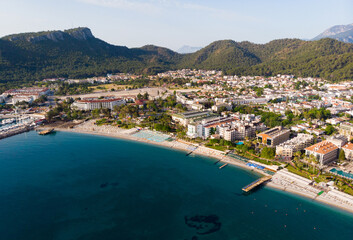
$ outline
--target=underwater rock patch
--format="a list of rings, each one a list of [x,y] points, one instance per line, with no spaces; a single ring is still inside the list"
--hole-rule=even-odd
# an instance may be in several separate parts
[[[211,215],[205,216],[198,215],[190,217],[186,216],[185,217],[185,223],[188,227],[197,229],[197,234],[202,235],[210,234],[220,230],[221,226],[221,222],[219,221],[219,217],[216,215]]]

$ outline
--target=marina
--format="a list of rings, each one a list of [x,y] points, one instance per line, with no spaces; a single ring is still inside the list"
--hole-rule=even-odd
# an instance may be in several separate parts
[[[0,139],[6,138],[15,135],[32,130],[34,129],[37,124],[36,119],[37,121],[37,119],[31,116],[26,115],[22,115],[22,116],[18,115],[18,116],[7,118],[1,120],[0,129]]]

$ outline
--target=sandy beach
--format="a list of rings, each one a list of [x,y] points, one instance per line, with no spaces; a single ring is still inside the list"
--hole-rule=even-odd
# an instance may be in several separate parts
[[[230,157],[225,156],[223,152],[180,140],[157,142],[134,136],[132,135],[138,131],[137,129],[123,129],[113,126],[108,125],[98,126],[94,124],[94,121],[88,121],[71,128],[56,128],[57,131],[73,132],[94,135],[112,137],[156,145],[170,149],[188,152],[194,151],[192,154],[196,154],[214,158],[220,161],[221,165],[226,163],[252,171],[262,175],[267,175],[262,171],[248,166],[243,162]],[[344,193],[334,189],[327,189],[320,195],[321,190],[311,185],[311,180],[302,177],[289,172],[285,169],[275,172],[270,182],[266,182],[266,186],[299,195],[313,200],[321,202],[333,207],[342,209],[349,212],[353,213],[353,196]]]

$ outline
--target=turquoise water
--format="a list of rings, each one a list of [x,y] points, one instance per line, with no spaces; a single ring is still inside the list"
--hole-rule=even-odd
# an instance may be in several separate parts
[[[230,166],[219,170],[214,159],[195,156],[186,158],[185,153],[139,143],[102,137],[60,132],[52,135],[39,136],[34,131],[9,138],[0,141],[0,239],[8,240],[89,239],[120,239],[124,240],[141,239],[178,239],[183,240],[234,239],[352,239],[353,229],[353,215],[313,202],[304,198],[268,188],[263,188],[249,195],[243,195],[240,189],[259,177],[250,172]]]
[[[353,179],[353,174],[345,172],[341,170],[338,170],[334,168],[330,170],[330,172],[340,175],[344,177],[346,177],[352,179]]]

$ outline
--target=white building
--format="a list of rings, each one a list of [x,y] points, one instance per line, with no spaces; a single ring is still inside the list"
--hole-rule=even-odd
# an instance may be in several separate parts
[[[175,114],[172,114],[172,120],[184,126],[186,126],[192,121],[199,118],[206,117],[210,116],[211,113],[207,111],[189,111],[187,112]]]
[[[350,143],[350,142],[346,144],[341,148],[343,149],[345,154],[345,158],[348,160],[353,160],[353,143]]]
[[[257,104],[264,104],[268,102],[268,99],[266,98],[237,98],[239,99],[234,99],[233,102],[235,105],[240,105]]]
[[[124,99],[116,98],[110,98],[100,99],[94,98],[90,98],[88,99],[78,100],[72,104],[75,107],[82,110],[92,110],[96,109],[107,108],[113,110],[115,106],[119,106],[127,103],[125,101]]]
[[[278,156],[292,158],[293,154],[304,149],[309,146],[312,145],[314,138],[312,135],[299,133],[298,136],[285,142],[280,144],[281,145],[276,146],[276,155]]]
[[[339,148],[334,144],[328,141],[325,141],[321,142],[306,148],[305,150],[307,156],[313,155],[319,162],[321,166],[325,165],[337,159],[338,155]]]

